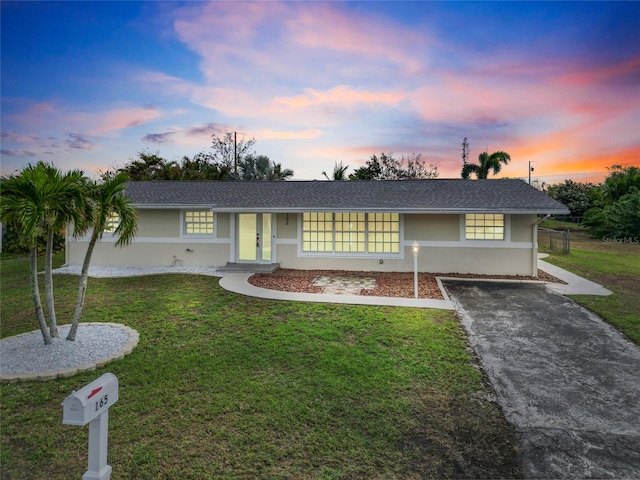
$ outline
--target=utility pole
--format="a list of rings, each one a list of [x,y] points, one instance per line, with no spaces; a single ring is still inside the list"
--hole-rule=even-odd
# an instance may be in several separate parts
[[[529,167],[528,176],[528,182],[530,186],[531,184],[531,172],[535,171],[534,170],[534,169],[531,165],[532,161],[529,161],[528,163]]]

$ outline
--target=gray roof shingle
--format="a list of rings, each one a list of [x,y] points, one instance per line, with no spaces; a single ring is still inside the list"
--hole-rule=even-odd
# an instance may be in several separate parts
[[[510,213],[569,214],[565,206],[522,181],[515,179],[470,180],[451,179],[400,181],[303,181],[255,182],[176,181],[128,182],[125,194],[138,208],[198,207],[231,212],[249,211],[266,212],[336,211],[391,211],[405,213],[461,213],[478,211]]]

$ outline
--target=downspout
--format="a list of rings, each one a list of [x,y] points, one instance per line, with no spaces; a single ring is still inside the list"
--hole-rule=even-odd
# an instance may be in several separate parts
[[[541,222],[545,220],[551,216],[551,214],[546,214],[545,216],[536,220],[532,227],[533,228],[532,237],[533,241],[532,246],[532,276],[536,278],[538,277],[537,257],[538,249],[538,226]]]
[[[68,223],[65,227],[65,264],[62,266],[68,266],[69,264],[69,225]]]

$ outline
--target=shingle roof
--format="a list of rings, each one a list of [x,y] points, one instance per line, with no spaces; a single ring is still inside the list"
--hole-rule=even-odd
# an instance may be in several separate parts
[[[451,179],[400,181],[297,181],[263,182],[167,181],[145,182],[128,182],[125,194],[138,208],[199,207],[232,212],[248,211],[269,212],[329,211],[393,211],[409,213],[460,213],[477,211],[510,213],[569,214],[566,207],[548,196],[520,180],[512,179],[474,180]]]

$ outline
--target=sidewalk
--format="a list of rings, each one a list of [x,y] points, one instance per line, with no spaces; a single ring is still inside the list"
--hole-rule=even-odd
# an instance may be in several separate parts
[[[564,281],[568,284],[547,283],[547,287],[553,291],[565,295],[590,295],[607,296],[612,294],[612,292],[598,284],[539,259],[538,260],[538,268],[549,274],[554,276],[559,279]]]

